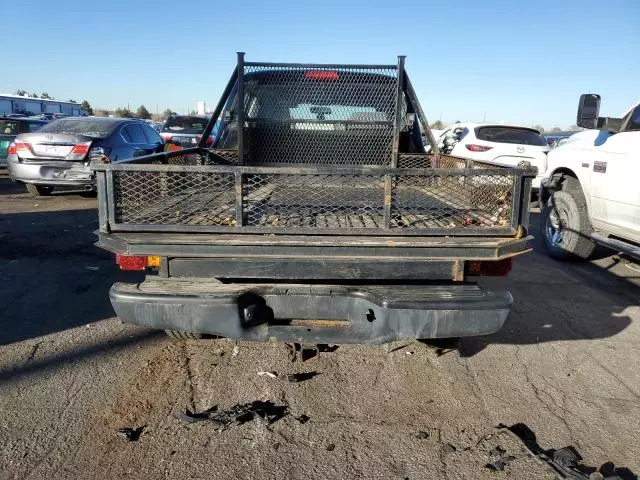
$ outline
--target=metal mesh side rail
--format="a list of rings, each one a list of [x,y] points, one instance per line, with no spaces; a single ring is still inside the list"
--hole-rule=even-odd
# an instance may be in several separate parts
[[[235,224],[234,175],[225,173],[163,172],[135,171],[113,171],[113,180],[116,223],[142,225],[192,225],[229,226]]]
[[[257,167],[245,167],[243,173],[208,171],[179,171],[173,166],[170,171],[123,169],[109,172],[113,177],[113,215],[116,225],[148,226],[152,230],[162,231],[163,226],[186,226],[211,227],[213,231],[233,228],[234,232],[269,231],[276,233],[321,233],[326,232],[349,234],[355,230],[371,234],[397,233],[414,234],[430,234],[429,230],[478,231],[489,229],[509,233],[514,227],[513,196],[522,177],[510,169],[495,169],[495,173],[484,171],[473,174],[473,170],[418,174],[414,171],[406,174],[370,173],[278,173]],[[390,206],[385,210],[385,197],[389,194]]]
[[[280,66],[276,69],[269,65],[250,64],[245,66],[244,143],[245,159],[252,163],[277,163],[389,165],[391,161],[397,85],[397,69],[393,67],[324,69],[318,67]],[[401,107],[406,113],[404,102]]]
[[[390,228],[395,229],[414,229],[444,228],[457,229],[480,228],[508,228],[512,219],[512,197],[514,189],[515,176],[507,174],[464,176],[457,175],[445,176],[397,176],[394,181],[392,199]]]

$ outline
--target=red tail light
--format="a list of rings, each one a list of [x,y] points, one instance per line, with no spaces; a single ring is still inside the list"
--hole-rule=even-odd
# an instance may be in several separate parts
[[[140,271],[144,270],[148,267],[161,267],[161,257],[155,256],[137,256],[116,254],[116,263],[120,268],[121,270]]]
[[[8,148],[8,154],[11,155],[15,155],[16,153],[17,152],[15,143],[11,143]]]
[[[76,155],[86,155],[89,151],[90,147],[90,143],[89,142],[85,143],[75,144],[70,153]]]
[[[170,135],[162,134],[161,136],[165,143],[167,143],[171,141],[172,137],[172,135]]]
[[[512,265],[512,257],[506,259],[495,261],[472,261],[467,263],[467,275],[474,276],[506,276],[511,271]]]
[[[15,142],[15,148],[16,152],[21,152],[19,151],[33,153],[31,145],[27,143],[21,142]]]
[[[485,152],[493,148],[494,147],[489,147],[480,145],[472,144],[466,144],[465,146],[469,151],[476,152]]]
[[[333,71],[309,70],[305,72],[304,76],[306,79],[327,80],[339,80],[339,75],[337,71]]]
[[[137,271],[144,270],[147,266],[147,256],[132,256],[126,255],[116,254],[116,264],[119,266],[121,270],[130,270]]]
[[[214,138],[212,137],[208,137],[206,141],[206,145],[209,146],[213,144],[214,142]]]

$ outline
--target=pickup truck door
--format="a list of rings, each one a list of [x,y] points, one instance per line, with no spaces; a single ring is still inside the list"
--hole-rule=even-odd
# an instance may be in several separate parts
[[[622,131],[606,138],[601,143],[596,140],[589,164],[591,183],[590,187],[591,195],[591,216],[595,223],[600,224],[605,228],[610,228],[612,233],[633,238],[640,238],[640,190],[638,183],[640,176],[640,106],[638,106],[627,121],[623,123]]]

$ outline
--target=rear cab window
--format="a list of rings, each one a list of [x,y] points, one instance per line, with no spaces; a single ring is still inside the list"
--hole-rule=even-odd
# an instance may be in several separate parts
[[[547,144],[542,136],[536,131],[531,129],[516,127],[494,126],[485,126],[474,129],[478,140],[499,143],[516,144],[536,146],[547,146]]]

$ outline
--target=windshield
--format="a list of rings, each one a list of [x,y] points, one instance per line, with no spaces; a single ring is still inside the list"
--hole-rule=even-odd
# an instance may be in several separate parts
[[[480,127],[476,129],[476,135],[479,140],[501,143],[516,144],[536,146],[548,146],[544,139],[540,134],[533,130],[522,128],[512,127],[492,126],[490,127]]]
[[[51,122],[40,129],[39,132],[50,133],[56,133],[78,135],[84,135],[96,138],[105,138],[113,132],[118,123],[110,119],[85,119],[75,118],[73,119],[62,119]]]
[[[168,132],[182,134],[202,134],[207,124],[208,119],[203,117],[189,116],[172,116],[167,119],[162,129],[162,132]]]

